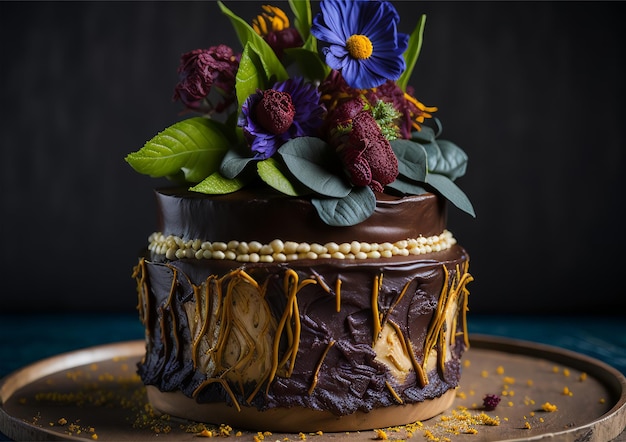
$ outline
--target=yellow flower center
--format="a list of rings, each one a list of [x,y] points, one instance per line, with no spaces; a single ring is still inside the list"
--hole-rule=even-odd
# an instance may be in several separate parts
[[[353,58],[358,59],[366,59],[370,57],[373,51],[373,46],[369,38],[363,35],[353,34],[346,42],[346,47],[349,53]]]

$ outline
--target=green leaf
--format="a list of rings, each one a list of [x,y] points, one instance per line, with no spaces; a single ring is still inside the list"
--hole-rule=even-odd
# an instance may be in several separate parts
[[[272,86],[274,82],[286,80],[288,75],[285,69],[276,56],[272,49],[262,40],[261,50],[254,42],[248,42],[244,48],[236,76],[236,93],[240,111],[243,104],[248,97],[253,94],[259,89],[263,90]]]
[[[412,181],[405,180],[398,176],[393,182],[386,185],[385,187],[393,189],[402,193],[406,195],[420,195],[427,192],[425,188],[419,185]]]
[[[289,180],[281,169],[280,164],[273,158],[269,158],[258,162],[257,167],[259,177],[266,183],[273,188],[285,194],[292,196],[297,196],[307,192],[306,190],[300,189]]]
[[[225,194],[234,192],[242,188],[247,183],[243,180],[239,179],[230,179],[223,177],[219,172],[215,172],[209,176],[195,186],[188,188],[191,191],[208,194]]]
[[[438,173],[444,175],[453,180],[462,176],[465,174],[468,160],[467,154],[459,147],[450,141],[444,140],[436,140],[441,154],[438,158],[437,162],[433,168],[429,169],[431,173]]]
[[[421,130],[417,131],[413,131],[411,134],[411,140],[423,144],[430,143],[435,141],[436,135],[434,131],[431,127],[425,126],[421,126]]]
[[[468,198],[465,194],[454,182],[444,175],[429,173],[425,182],[431,186],[458,208],[474,217],[476,216],[472,205]]]
[[[234,179],[242,173],[249,164],[257,160],[251,157],[243,157],[233,149],[228,151],[225,155],[221,163],[219,170],[222,175],[226,178],[230,179]]]
[[[303,48],[289,48],[285,50],[285,54],[298,66],[298,70],[309,80],[317,81],[321,81],[327,76],[331,69],[322,61],[317,52]]]
[[[406,66],[405,70],[397,82],[398,86],[404,91],[405,91],[413,71],[414,66],[420,54],[423,41],[423,35],[426,19],[426,15],[422,14],[409,39],[409,43],[404,55]]]
[[[309,38],[311,25],[312,21],[312,16],[310,4],[310,0],[289,0],[289,4],[291,8],[293,14],[295,18],[294,26],[298,31],[304,42]]]
[[[371,216],[374,212],[376,205],[376,198],[372,190],[367,186],[353,188],[349,194],[342,198],[312,198],[311,202],[316,209],[322,221],[331,226],[350,226],[358,224]]]
[[[255,44],[256,48],[260,48],[266,46],[269,51],[273,53],[273,51],[260,35],[256,33],[252,27],[243,19],[238,16],[226,6],[222,1],[218,1],[218,5],[220,8],[221,12],[229,18],[233,27],[237,34],[241,46],[244,47],[249,43]]]
[[[401,139],[397,139],[390,142],[392,148],[398,160],[398,168],[399,174],[414,181],[423,182],[425,181],[427,170],[427,158],[425,148],[420,144],[409,140]]]
[[[181,172],[187,182],[197,183],[218,169],[220,163],[230,144],[228,139],[225,135],[221,123],[201,117],[193,117],[176,123],[162,131],[150,140],[138,151],[127,155],[125,159],[137,172],[156,177],[178,176]]]
[[[278,153],[293,176],[308,188],[319,194],[330,197],[342,198],[350,193],[351,187],[338,173],[337,166],[340,162],[333,148],[322,139],[311,137],[300,137],[289,140],[279,148]]]

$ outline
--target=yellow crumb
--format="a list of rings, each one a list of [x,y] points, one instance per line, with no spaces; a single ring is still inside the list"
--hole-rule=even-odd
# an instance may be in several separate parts
[[[514,405],[515,404],[511,401],[510,401],[506,404],[510,407],[513,407]]]
[[[305,440],[306,438],[306,434],[305,434],[301,432],[299,433],[299,437],[301,440]]]
[[[570,371],[568,370],[570,369],[564,368],[563,372],[564,376],[569,377],[570,375]]]
[[[531,429],[531,426],[529,422],[527,420],[524,425],[525,428],[527,429]]]
[[[56,422],[60,425],[66,425],[68,421],[64,418],[61,418]]]
[[[531,387],[532,385],[533,387],[533,380],[530,380],[530,379],[526,381],[527,386]]]
[[[321,436],[323,435],[323,431],[319,430],[321,431],[317,431],[315,434],[319,435],[317,436]]]
[[[482,370],[481,373],[481,377],[485,378],[488,377],[488,372],[486,370]]]
[[[93,433],[91,437],[91,439],[96,440],[98,440],[98,438],[97,434]]]
[[[471,363],[470,360],[464,360],[463,365],[465,367],[470,367]]]
[[[586,380],[587,378],[587,374],[586,372],[582,372],[579,377],[579,381],[581,381],[581,382]]]
[[[540,422],[544,422],[544,418],[542,417],[540,418],[539,419]]]
[[[456,397],[461,398],[459,399],[464,399],[466,398],[466,394],[464,392],[460,392],[460,391],[456,393]]]
[[[553,373],[558,373],[560,370],[558,366],[553,366],[552,369]]]
[[[599,401],[599,403],[604,404],[606,402],[605,398],[600,398]]]
[[[515,378],[509,376],[505,376],[507,377],[504,377],[503,382],[506,384],[514,384],[515,382]]]
[[[558,407],[548,402],[546,402],[541,407],[543,411],[552,412],[557,411],[558,409]]]
[[[388,439],[387,435],[385,431],[381,429],[375,429],[376,437],[377,440],[386,440]]]
[[[563,389],[562,394],[565,395],[569,396],[573,396],[573,393],[566,385]]]
[[[496,373],[500,375],[504,374],[504,367],[502,366],[498,366],[496,369]]]

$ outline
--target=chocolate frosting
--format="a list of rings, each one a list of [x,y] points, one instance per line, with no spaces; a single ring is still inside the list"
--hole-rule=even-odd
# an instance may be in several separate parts
[[[174,235],[186,240],[220,241],[227,242],[231,240],[268,243],[277,238],[281,240],[324,244],[328,242],[392,242],[409,238],[427,237],[440,234],[445,230],[446,212],[445,201],[430,193],[400,198],[378,193],[375,212],[367,219],[355,226],[337,227],[327,225],[320,219],[311,203],[305,199],[285,196],[269,189],[252,191],[244,189],[234,193],[223,195],[207,195],[175,188],[156,189],[159,219],[158,227],[163,235]]]
[[[469,256],[457,243],[446,250],[422,255],[363,260],[307,259],[277,263],[243,263],[227,260],[199,259],[170,260],[147,251],[135,270],[138,286],[140,316],[146,328],[146,354],[138,369],[144,383],[164,392],[180,392],[200,403],[224,403],[236,407],[253,407],[261,411],[294,407],[323,411],[342,416],[403,404],[414,404],[440,396],[458,385],[461,370],[460,358],[467,345],[465,318]],[[221,196],[209,196],[168,189],[157,190],[161,232],[188,239],[256,241],[269,242],[275,239],[324,243],[357,241],[390,242],[409,237],[439,235],[445,228],[445,205],[433,194],[404,198],[382,197],[372,217],[356,227],[328,227],[319,220],[310,203],[302,199],[281,197],[271,192],[242,192]],[[275,373],[251,380],[243,368],[270,354],[255,337],[233,349],[225,344],[242,319],[238,317],[241,299],[258,309],[260,305],[270,318],[269,341],[273,341]],[[374,346],[383,328],[403,344],[404,360],[412,363],[398,376],[385,354]],[[239,360],[229,367],[224,362],[236,352]],[[238,297],[244,284],[247,298]],[[229,284],[238,279],[242,286]],[[200,350],[200,341],[209,343]],[[222,313],[232,308],[232,315]]]

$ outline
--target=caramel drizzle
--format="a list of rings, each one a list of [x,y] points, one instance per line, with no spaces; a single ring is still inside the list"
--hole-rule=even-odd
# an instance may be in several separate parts
[[[379,296],[383,280],[383,274],[374,277],[371,299],[373,326],[373,345],[379,337],[384,323],[388,322],[394,329],[400,341],[403,350],[410,358],[422,388],[429,382],[426,369],[430,354],[436,346],[438,351],[437,360],[439,369],[444,370],[447,342],[445,330],[446,314],[453,302],[458,300],[458,307],[461,318],[464,341],[469,348],[467,325],[468,298],[469,292],[465,286],[474,279],[468,272],[469,262],[465,261],[462,273],[458,264],[452,283],[447,267],[443,265],[444,281],[436,309],[425,339],[422,364],[419,363],[411,344],[394,321],[386,319],[405,295],[412,281],[406,284],[384,317],[379,310]],[[215,345],[206,352],[215,354],[216,373],[221,372],[219,376],[206,379],[193,392],[194,398],[205,386],[216,382],[223,386],[238,410],[240,406],[228,381],[224,376],[244,365],[253,357],[253,351],[249,351],[234,366],[227,368],[223,366],[223,356],[228,338],[234,326],[238,331],[245,330],[240,319],[235,316],[228,305],[238,278],[244,279],[255,287],[264,299],[267,293],[268,280],[261,286],[243,270],[238,269],[219,279],[213,275],[204,282],[204,288],[193,286],[196,305],[195,314],[202,322],[199,331],[194,337],[192,345],[194,367],[197,367],[198,347],[202,337],[206,334],[211,317],[219,318],[217,324],[221,325]],[[272,345],[271,366],[261,377],[252,393],[246,398],[249,404],[267,380],[266,394],[279,369],[284,369],[284,376],[289,377],[293,372],[300,342],[301,326],[297,295],[306,285],[319,283],[322,288],[330,294],[331,288],[318,276],[300,281],[295,270],[287,269],[283,281],[283,287],[287,302],[281,318],[277,326]],[[164,308],[169,308],[172,321],[175,353],[178,358],[181,349],[177,324],[172,305],[177,284],[177,268],[171,267],[173,273],[169,296],[164,306],[160,308],[161,314],[160,325],[165,354],[169,353],[163,314]],[[145,324],[148,320],[149,311],[148,298],[149,291],[144,259],[134,269],[133,275],[137,282],[140,315]],[[321,367],[335,341],[329,342],[316,366],[309,394],[316,388]],[[336,309],[340,312],[341,300],[340,295],[342,280],[338,277],[335,283]],[[249,349],[255,348],[255,341],[246,333],[241,333]],[[279,347],[284,335],[288,347],[279,361]],[[388,382],[387,387],[396,401],[403,403],[401,398]],[[229,279],[225,299],[222,301],[222,289],[225,279]],[[452,330],[456,331],[458,314],[452,317]],[[218,296],[215,312],[211,312],[213,303],[213,296]],[[242,379],[238,380],[240,390],[243,394]],[[268,323],[261,332],[267,332]]]
[[[381,319],[381,315],[379,312],[378,299],[380,290],[382,283],[383,276],[382,274],[379,276],[375,276],[372,290],[371,303],[372,311],[373,327],[372,346],[374,346],[379,336],[382,329]]]
[[[335,340],[331,340],[327,345],[318,362],[315,369],[311,385],[308,390],[308,394],[311,395],[316,387],[318,382],[319,374],[323,363],[331,347],[335,344]]]
[[[139,262],[133,269],[132,277],[136,280],[138,301],[137,299],[137,308],[142,324],[146,325],[147,321],[148,310],[147,306],[148,296],[147,277],[145,269],[145,258],[140,258]]]
[[[385,381],[385,385],[392,395],[392,396],[399,404],[403,404],[404,403],[400,396],[398,394],[388,381]]]
[[[287,304],[278,325],[274,339],[273,346],[272,365],[268,383],[266,393],[269,391],[269,387],[276,375],[278,369],[284,367],[289,360],[289,366],[287,369],[285,376],[289,378],[292,374],[299,345],[301,328],[299,311],[297,303],[297,293],[306,285],[318,283],[315,279],[306,279],[299,283],[299,278],[297,273],[291,269],[286,269],[285,276],[283,282],[284,292],[287,298]],[[292,326],[286,328],[285,332],[287,337],[287,349],[281,361],[278,360],[279,346],[285,328],[288,323]]]
[[[449,283],[449,271],[445,265],[442,267],[444,271],[444,281],[435,314],[428,329],[424,345],[424,354],[421,368],[425,371],[431,351],[437,346],[437,362],[439,370],[444,371],[445,359],[447,348],[447,342],[445,332],[446,315],[449,308],[462,294],[465,299],[461,302],[464,317],[467,309],[467,297],[469,292],[466,288],[467,283],[474,280],[468,272],[468,261],[464,266],[462,277],[459,266],[456,267],[455,277],[451,283]],[[466,319],[464,319],[464,339],[467,344],[468,342],[466,323]]]
[[[341,288],[342,282],[339,276],[338,276],[336,280],[335,287],[336,307],[336,312],[340,313],[341,307]]]

